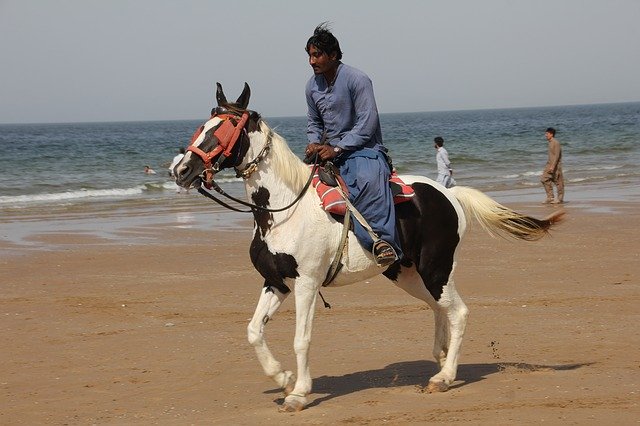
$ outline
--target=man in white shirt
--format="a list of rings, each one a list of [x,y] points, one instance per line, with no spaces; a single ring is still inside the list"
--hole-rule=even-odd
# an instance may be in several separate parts
[[[175,179],[174,173],[173,171],[176,166],[182,159],[185,155],[185,148],[180,148],[178,153],[173,159],[169,167],[169,174],[173,180],[174,179]],[[180,186],[176,185],[176,190],[177,194],[182,192],[182,188]],[[188,189],[186,192],[188,193]]]
[[[172,178],[174,177],[174,173],[173,170],[175,167],[185,155],[185,150],[184,148],[180,148],[178,153],[173,159],[169,167],[169,173]]]
[[[452,176],[453,173],[446,149],[443,147],[444,141],[443,137],[439,137],[434,138],[434,147],[437,151],[436,156],[438,175],[436,181],[441,184],[447,188],[453,187],[456,183]]]

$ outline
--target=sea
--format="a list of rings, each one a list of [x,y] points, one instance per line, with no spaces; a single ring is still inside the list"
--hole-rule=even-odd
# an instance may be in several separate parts
[[[29,124],[0,124],[0,239],[16,244],[29,244],[28,237],[34,233],[97,232],[106,238],[122,235],[123,227],[143,226],[147,221],[175,223],[185,227],[233,229],[244,225],[242,214],[226,211],[194,191],[179,193],[166,168],[180,147],[186,147],[194,131],[206,118],[202,119],[171,121]],[[544,195],[539,179],[547,158],[546,127],[554,127],[562,147],[567,206],[585,205],[595,201],[640,202],[640,102],[627,103],[521,108],[384,114],[380,116],[384,142],[399,173],[424,175],[436,179],[434,137],[443,136],[458,185],[471,186],[483,191],[504,204],[543,201]],[[286,140],[293,152],[302,157],[306,142],[306,117],[265,117],[266,122]],[[222,187],[233,195],[243,196],[243,184],[230,172],[224,172],[217,178]],[[157,174],[149,175],[142,170],[148,164]]]

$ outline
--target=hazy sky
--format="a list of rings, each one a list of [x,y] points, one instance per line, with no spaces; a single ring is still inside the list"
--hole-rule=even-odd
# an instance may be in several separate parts
[[[331,0],[317,1],[295,0],[172,0],[0,0],[0,123],[192,119],[205,118],[213,104],[215,81],[222,83],[229,98],[237,98],[245,81],[253,88],[250,107],[268,117],[305,115],[304,84],[311,74],[304,47],[316,24],[328,20],[344,51],[343,61],[366,72],[373,80],[379,109],[381,113],[635,101],[640,101],[640,0]]]

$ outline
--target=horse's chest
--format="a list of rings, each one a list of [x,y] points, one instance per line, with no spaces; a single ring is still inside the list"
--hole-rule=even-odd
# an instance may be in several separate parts
[[[250,248],[250,258],[255,268],[265,280],[265,286],[274,286],[284,293],[288,293],[289,289],[284,282],[286,278],[295,278],[299,276],[298,269],[298,262],[292,255],[271,250],[261,235],[259,229],[256,229]]]

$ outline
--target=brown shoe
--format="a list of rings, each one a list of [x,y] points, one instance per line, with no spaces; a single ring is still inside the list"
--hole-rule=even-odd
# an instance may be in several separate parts
[[[379,240],[374,243],[373,249],[373,253],[375,258],[376,264],[380,267],[385,267],[390,265],[396,261],[398,257],[395,251],[392,246],[388,243],[382,240]]]

